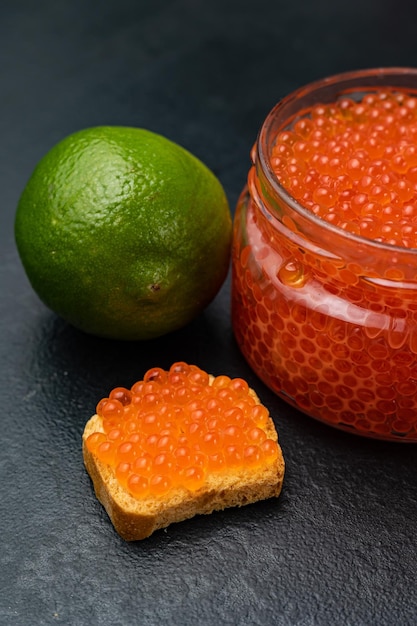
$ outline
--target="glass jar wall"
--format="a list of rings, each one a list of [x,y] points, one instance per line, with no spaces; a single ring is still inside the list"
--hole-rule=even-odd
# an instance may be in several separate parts
[[[280,183],[272,167],[273,149],[278,133],[290,128],[318,103],[332,103],[344,97],[360,101],[364,94],[378,93],[383,89],[417,95],[417,71],[406,69],[383,69],[351,73],[323,80],[299,90],[281,101],[271,112],[263,124],[252,152],[252,165],[235,213],[232,276],[232,320],[235,336],[245,358],[260,378],[281,397],[307,415],[344,430],[376,438],[417,442],[417,250],[373,240],[333,225],[303,206]]]

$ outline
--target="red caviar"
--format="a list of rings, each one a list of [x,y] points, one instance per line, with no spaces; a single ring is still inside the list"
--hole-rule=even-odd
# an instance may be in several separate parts
[[[211,384],[208,374],[196,366],[178,361],[166,372],[160,368],[149,369],[142,381],[135,383],[130,390],[118,387],[97,404],[97,414],[102,418],[103,432],[92,433],[87,440],[87,446],[99,459],[112,466],[119,483],[135,497],[163,496],[172,489],[180,487],[193,491],[201,487],[210,473],[221,473],[245,467],[253,467],[273,462],[278,456],[278,444],[264,432],[269,414],[265,406],[256,403],[246,382],[239,378],[231,379],[226,376],[215,377]]]
[[[359,102],[347,96],[329,105],[316,105],[305,112],[310,125],[306,128],[304,119],[298,120],[291,128],[279,133],[272,148],[271,165],[276,176],[293,197],[316,215],[343,229],[377,241],[409,248],[417,248],[417,98],[403,93],[382,90],[366,96]]]
[[[282,398],[308,415],[344,430],[380,439],[417,441],[417,89],[405,89],[408,74],[411,85],[416,84],[417,72],[401,70],[352,73],[327,79],[299,90],[279,103],[266,119],[252,153],[253,166],[235,212],[232,284],[232,322],[236,338],[246,359],[262,380]],[[269,445],[260,443],[259,447],[266,451]]]

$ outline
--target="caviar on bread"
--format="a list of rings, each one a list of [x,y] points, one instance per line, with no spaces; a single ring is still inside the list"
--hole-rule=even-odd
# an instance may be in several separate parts
[[[83,453],[85,466],[92,480],[97,498],[104,506],[115,528],[121,537],[129,541],[146,538],[156,530],[200,514],[207,514],[233,506],[240,506],[280,494],[284,475],[284,461],[274,425],[267,409],[243,379],[224,376],[213,377],[194,365],[177,362],[167,371],[157,367],[147,371],[143,379],[128,389],[119,386],[98,403],[95,415],[88,422],[83,433]]]

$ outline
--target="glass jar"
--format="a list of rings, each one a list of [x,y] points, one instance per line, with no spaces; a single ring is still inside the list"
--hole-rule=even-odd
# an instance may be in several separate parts
[[[283,399],[309,416],[343,430],[379,439],[417,442],[417,250],[379,243],[335,226],[302,207],[280,184],[271,167],[271,152],[277,133],[288,128],[316,103],[332,103],[345,94],[354,99],[383,88],[398,89],[412,95],[417,95],[417,70],[394,68],[353,72],[325,79],[298,90],[279,102],[266,118],[251,154],[252,165],[235,213],[232,271],[232,322],[236,339],[244,356],[259,378]]]

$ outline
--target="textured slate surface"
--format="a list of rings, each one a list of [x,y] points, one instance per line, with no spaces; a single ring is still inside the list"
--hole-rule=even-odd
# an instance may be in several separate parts
[[[103,123],[143,126],[166,135],[199,155],[221,178],[233,207],[247,174],[250,147],[266,114],[281,96],[309,81],[342,70],[385,65],[417,65],[416,4],[410,0],[400,4],[387,0],[316,1],[140,0],[99,1],[7,0],[0,5],[0,196],[0,360],[2,387],[0,407],[0,624],[25,626],[57,624],[122,626],[133,624],[352,625],[403,626],[417,623],[416,523],[417,519],[416,447],[365,440],[340,433],[312,421],[283,404],[250,371],[233,340],[229,315],[229,280],[208,310],[185,330],[143,345],[98,340],[75,331],[43,307],[29,286],[15,251],[12,226],[17,199],[36,161],[60,138],[80,128]],[[159,532],[144,542],[126,544],[117,536],[94,495],[81,461],[80,433],[99,399],[117,384],[130,385],[153,365],[169,366],[175,360],[193,361],[212,372],[246,377],[273,412],[288,467],[281,499],[195,519]]]

